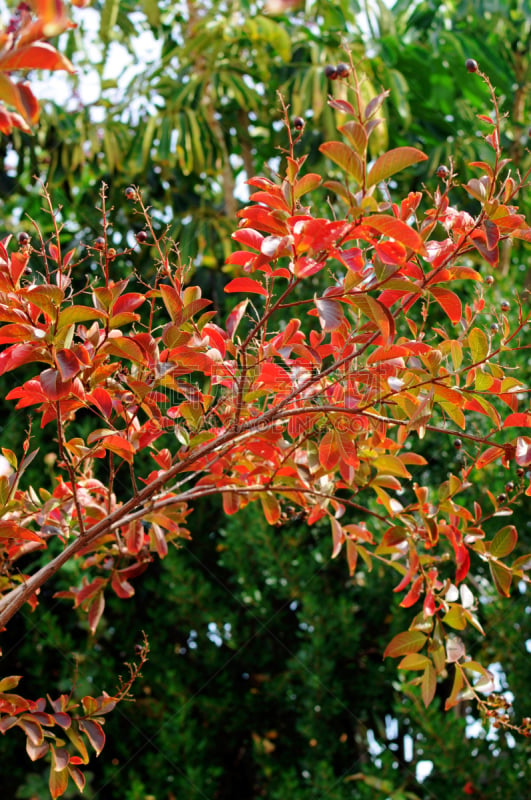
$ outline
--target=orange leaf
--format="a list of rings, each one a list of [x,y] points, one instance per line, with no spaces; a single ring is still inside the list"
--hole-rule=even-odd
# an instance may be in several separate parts
[[[424,672],[421,684],[421,689],[422,699],[425,707],[428,707],[434,698],[436,689],[436,673],[434,668],[430,661]]]
[[[422,254],[425,252],[425,248],[424,243],[420,235],[412,228],[404,222],[389,215],[376,214],[366,218],[366,224],[376,230],[383,235],[387,236],[402,244],[414,252]]]
[[[392,175],[412,165],[428,158],[424,153],[416,148],[410,147],[398,147],[382,154],[376,161],[370,171],[367,180],[367,188],[388,178]]]
[[[53,766],[50,767],[49,786],[50,793],[53,799],[61,796],[67,790],[69,773],[67,768],[59,771],[54,770]]]
[[[264,493],[266,494],[261,494],[260,497],[265,518],[270,525],[274,525],[279,521],[281,514],[280,504],[275,496],[269,492]]]
[[[0,69],[3,71],[8,71],[20,69],[35,69],[58,70],[63,69],[73,74],[75,70],[70,60],[61,54],[51,45],[45,42],[35,42],[35,43],[10,51],[0,59]]]
[[[343,169],[361,185],[363,180],[363,165],[361,159],[353,149],[343,142],[331,141],[333,142],[326,142],[320,145],[319,150],[332,161]]]
[[[438,287],[435,287],[430,289],[431,294],[447,315],[454,324],[458,323],[461,319],[462,315],[462,305],[458,296],[452,291]]]
[[[387,646],[384,652],[384,658],[389,657],[396,657],[418,652],[422,649],[427,639],[426,635],[419,631],[406,631],[396,635]]]

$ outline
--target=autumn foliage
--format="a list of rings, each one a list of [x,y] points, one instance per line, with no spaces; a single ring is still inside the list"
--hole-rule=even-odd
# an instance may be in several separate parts
[[[25,375],[5,398],[48,430],[55,443],[54,488],[26,485],[23,474],[38,454],[27,435],[23,454],[2,450],[10,468],[0,478],[0,544],[3,566],[0,584],[0,624],[4,627],[25,602],[37,608],[40,588],[67,562],[77,558],[83,578],[61,595],[86,613],[91,632],[96,633],[109,591],[126,600],[134,595],[134,582],[150,563],[190,536],[185,523],[198,498],[221,494],[226,515],[256,502],[272,527],[300,515],[311,525],[326,518],[331,528],[331,557],[344,556],[349,574],[381,562],[394,571],[400,606],[411,609],[410,626],[390,640],[384,655],[399,659],[397,668],[412,672],[426,706],[433,701],[439,676],[453,677],[447,709],[472,696],[495,722],[529,734],[527,726],[512,720],[492,692],[489,671],[469,656],[462,636],[469,625],[481,632],[476,587],[467,581],[477,560],[487,562],[496,592],[509,598],[513,581],[526,581],[531,556],[514,553],[518,539],[514,525],[496,523],[522,495],[530,496],[531,422],[525,386],[508,364],[522,346],[529,315],[517,299],[510,323],[506,305],[492,309],[488,271],[496,271],[500,244],[509,238],[531,239],[531,230],[515,204],[527,177],[513,174],[500,149],[500,122],[493,92],[494,117],[480,117],[493,158],[470,165],[478,175],[463,186],[475,211],[458,208],[452,198],[459,179],[448,165],[434,187],[393,199],[389,178],[427,158],[414,147],[399,147],[370,160],[369,145],[386,91],[366,102],[353,64],[344,100],[330,100],[338,119],[338,139],[320,145],[330,164],[328,175],[306,172],[301,125],[292,134],[285,108],[288,144],[281,175],[252,179],[250,204],[239,213],[226,292],[233,300],[225,319],[193,284],[174,244],[156,234],[139,188],[131,187],[126,196],[145,220],[145,234],[138,239],[157,272],[148,286],[137,276],[115,281],[112,270],[124,255],[112,247],[105,189],[101,192],[102,236],[79,251],[67,248],[52,200],[43,186],[44,209],[55,221],[55,235],[46,242],[37,228],[14,243],[9,235],[0,243],[0,372]],[[131,679],[112,696],[34,702],[12,693],[20,678],[9,676],[0,683],[0,731],[18,727],[25,733],[29,758],[51,757],[50,790],[54,798],[64,793],[70,777],[82,790],[81,766],[89,761],[88,744],[99,754],[104,744],[103,715],[127,694],[139,668],[131,665]],[[424,485],[425,441],[436,441],[450,436],[462,452],[461,467],[438,487]],[[500,498],[485,490],[483,503],[466,501],[471,475],[496,461],[516,477],[512,496]],[[33,66],[47,31],[21,25],[11,50],[0,61],[3,70]],[[28,90],[7,77],[14,106],[26,124],[36,117],[24,100]],[[325,218],[312,215],[312,198],[327,195],[334,212]],[[60,55],[50,56],[46,68],[69,68]],[[24,126],[12,113],[9,124]]]

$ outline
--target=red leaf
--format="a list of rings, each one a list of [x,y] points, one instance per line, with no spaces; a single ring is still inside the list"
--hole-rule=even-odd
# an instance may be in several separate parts
[[[130,312],[134,310],[144,303],[146,296],[139,293],[130,292],[120,296],[113,305],[111,311],[113,316],[126,312]]]
[[[504,448],[500,446],[491,446],[486,449],[477,459],[475,465],[478,470],[501,457],[504,451]]]
[[[526,412],[518,413],[509,414],[505,419],[502,426],[503,428],[512,427],[524,427],[528,428],[531,427],[531,414]]]
[[[382,262],[389,265],[398,265],[403,263],[406,259],[407,251],[402,243],[394,241],[384,241],[375,245],[375,250]]]
[[[227,284],[224,289],[225,293],[242,292],[267,296],[269,294],[263,285],[250,278],[243,277],[234,279]]]
[[[47,351],[35,343],[20,343],[6,349],[0,354],[0,375],[6,372],[13,370],[26,363],[42,361],[49,364],[50,357]],[[12,395],[12,391],[7,395],[7,399]]]
[[[39,536],[28,528],[23,527],[13,520],[4,520],[6,519],[0,521],[0,539],[11,539],[15,540],[19,539],[41,543],[44,543],[40,536]]]
[[[105,735],[102,727],[99,723],[92,720],[79,720],[79,729],[86,734],[92,746],[98,755],[101,753],[105,743]]]
[[[339,461],[341,456],[341,451],[338,436],[335,430],[333,429],[325,433],[319,445],[319,460],[326,471],[332,471]]]
[[[232,238],[239,243],[251,248],[259,252],[261,249],[261,244],[264,238],[262,234],[251,228],[244,228],[236,231],[232,234]],[[250,257],[253,254],[249,254]]]
[[[71,766],[74,759],[79,758],[75,756],[71,758],[68,768],[69,773],[77,788],[81,792],[83,792],[85,785],[85,778],[83,774],[76,766]],[[79,763],[83,763],[81,759],[79,759]]]
[[[112,579],[111,584],[112,588],[118,597],[122,599],[128,599],[134,595],[135,591],[132,585],[117,572],[115,572]]]
[[[360,273],[363,269],[365,265],[365,259],[362,250],[356,247],[345,250],[335,250],[330,254],[334,257],[350,270],[355,273]]]
[[[461,319],[462,315],[462,305],[458,296],[452,291],[438,287],[434,287],[429,290],[431,294],[447,315],[454,324],[458,323]]]
[[[327,332],[332,330],[336,330],[341,324],[344,318],[343,310],[340,302],[324,298],[315,298],[315,305],[317,309],[322,330]]]
[[[104,389],[100,387],[96,387],[90,394],[86,396],[86,402],[93,404],[102,412],[105,417],[110,417],[113,408],[111,395]]]
[[[245,313],[249,301],[247,299],[237,304],[237,305],[229,315],[227,319],[226,329],[231,339],[233,339],[237,329]]]
[[[419,576],[413,583],[410,589],[400,604],[401,607],[407,608],[415,604],[418,600],[420,596],[424,580],[422,576]]]
[[[64,349],[56,351],[56,360],[62,380],[67,381],[73,377],[85,366],[73,351],[68,349]]]

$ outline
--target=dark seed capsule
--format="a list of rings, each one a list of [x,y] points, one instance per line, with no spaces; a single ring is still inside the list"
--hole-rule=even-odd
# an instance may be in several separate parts
[[[467,59],[465,63],[465,66],[468,72],[472,73],[476,73],[478,70],[478,66],[477,62],[473,59]]]

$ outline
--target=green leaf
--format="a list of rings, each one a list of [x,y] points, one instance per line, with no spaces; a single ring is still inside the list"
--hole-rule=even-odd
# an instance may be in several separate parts
[[[389,657],[396,657],[413,653],[420,651],[427,640],[427,636],[419,631],[406,631],[396,635],[387,646],[384,652],[384,658]]]
[[[443,619],[444,623],[457,630],[462,630],[466,628],[467,621],[465,612],[462,606],[458,604],[450,604],[450,609]]]
[[[120,0],[105,0],[101,14],[100,29],[100,35],[103,41],[106,42],[110,40],[112,30],[115,26],[117,21],[120,3]]]
[[[22,677],[23,676],[11,676],[3,678],[0,682],[0,693],[4,692],[8,692],[17,686]]]
[[[490,571],[498,594],[504,597],[509,597],[512,580],[512,573],[510,569],[503,564],[494,561],[490,561],[489,564]]]
[[[143,9],[149,23],[152,27],[159,27],[160,23],[160,11],[159,4],[158,0],[143,0]]]
[[[426,160],[428,157],[421,151],[416,148],[410,147],[398,147],[383,153],[376,161],[371,169],[367,178],[367,188],[384,180],[385,180],[394,174],[416,163]]]
[[[517,532],[515,526],[509,524],[497,532],[492,541],[490,547],[490,554],[497,558],[502,558],[510,554],[515,548],[518,538]]]
[[[488,355],[489,349],[489,343],[486,335],[480,328],[474,328],[469,332],[468,339],[468,344],[471,351],[472,359],[474,363],[482,362]]]
[[[372,462],[372,464],[379,473],[397,476],[407,478],[412,478],[411,474],[407,469],[401,459],[396,456],[390,455],[389,454],[376,457]]]
[[[426,656],[416,653],[406,655],[398,665],[398,669],[409,670],[422,670],[426,668],[428,664],[431,664],[430,659]]]

